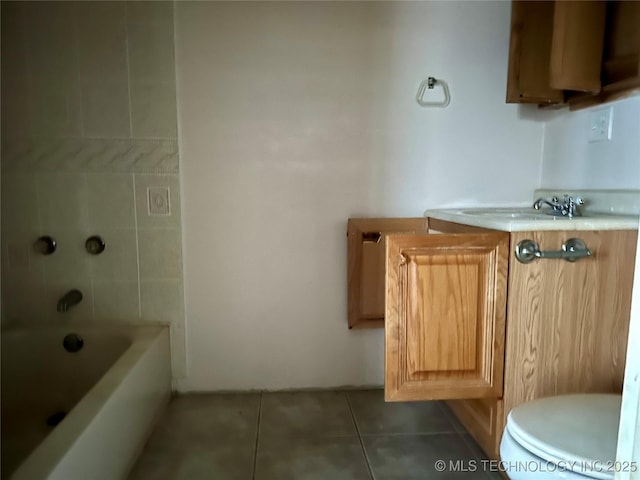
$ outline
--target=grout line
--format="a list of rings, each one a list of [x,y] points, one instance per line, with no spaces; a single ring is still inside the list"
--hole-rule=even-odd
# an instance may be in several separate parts
[[[465,433],[466,429],[462,426],[460,421],[456,418],[452,411],[445,405],[443,401],[437,401],[437,405],[439,409],[447,419],[452,428],[454,433],[461,433],[457,425],[461,425]]]
[[[96,320],[95,303],[95,289],[94,266],[94,261],[90,257],[88,261],[89,265],[90,278],[91,296],[91,305],[92,321],[95,322]],[[87,225],[92,225],[89,219],[91,215],[89,209],[88,204],[89,192],[87,172],[82,174],[84,184],[84,188],[86,193],[87,202],[86,203]]]
[[[439,402],[438,405],[440,409],[445,415],[454,428],[455,432],[466,446],[470,454],[476,459],[478,451],[484,458],[487,458],[483,451],[479,447],[474,446],[471,442],[475,443],[474,439],[471,436],[466,428],[462,426],[463,431],[461,431],[455,427],[454,421],[461,423],[456,419],[454,414],[443,403]],[[484,477],[493,478],[490,474],[490,471],[483,469]]]
[[[365,438],[372,437],[426,437],[438,435],[460,435],[461,433],[455,430],[445,431],[422,432],[400,433],[374,433],[360,434],[360,436]]]
[[[43,199],[40,190],[40,186],[42,182],[42,173],[37,173],[32,176],[32,180],[35,190],[35,194],[37,214],[37,235],[45,235],[43,217]],[[47,279],[45,267],[45,262],[40,260],[39,262],[39,274],[42,288],[46,296],[49,292],[49,288],[47,283]],[[31,268],[33,252],[30,249],[29,256],[29,268]],[[8,251],[6,253],[6,258],[9,259]],[[8,249],[8,243],[6,248]]]
[[[84,137],[85,133],[85,122],[83,104],[84,94],[83,96],[84,78],[81,71],[80,37],[79,18],[78,10],[74,10],[72,19],[73,29],[73,41],[75,68],[75,79],[77,83],[77,98],[78,118],[80,137]]]
[[[372,480],[375,480],[375,478],[364,444],[354,412],[351,403],[349,399],[348,392],[345,391],[344,393],[347,403],[358,438],[365,461],[369,475]]]
[[[133,204],[134,219],[136,250],[137,276],[138,304],[138,311],[139,319],[142,319],[141,300],[141,293],[140,270],[140,264],[139,255],[140,251],[139,246],[139,232],[138,228],[137,207],[137,195],[136,188],[135,184],[136,174],[131,173],[131,179],[133,187],[133,198],[134,206]]]
[[[469,443],[474,441],[472,437],[468,434],[463,434],[462,432],[458,432],[458,436],[459,435],[471,454],[474,458],[478,459],[477,452],[478,450],[481,454],[482,458],[487,459],[488,457],[482,451],[479,447],[475,447]],[[491,470],[485,469],[487,468],[482,468],[485,477],[491,479],[493,478],[491,474]]]
[[[256,476],[257,458],[259,444],[260,430],[262,410],[263,392],[260,392],[260,398],[259,403],[257,424],[256,433],[256,439],[255,443],[253,463],[252,470],[252,480],[255,480]]]
[[[125,42],[126,53],[127,75],[128,98],[129,122],[129,137],[133,138],[133,124],[132,101],[132,96],[131,89],[132,91],[131,72],[130,61],[129,22],[129,6],[125,4],[124,9]]]

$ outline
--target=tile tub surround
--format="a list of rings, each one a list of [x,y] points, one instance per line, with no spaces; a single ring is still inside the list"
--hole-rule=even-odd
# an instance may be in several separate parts
[[[178,174],[105,173],[37,173],[9,172],[2,175],[2,205],[2,313],[4,325],[49,324],[54,321],[108,324],[135,324],[161,323],[171,325],[174,378],[185,376],[184,315],[182,273],[181,212]],[[147,209],[149,187],[169,188],[171,205],[171,216],[151,216]],[[63,314],[56,312],[56,301],[71,288],[79,289],[84,295],[83,301]],[[31,247],[37,236],[46,234],[55,238],[59,246],[51,256],[38,255]],[[106,242],[106,250],[98,256],[89,255],[84,248],[85,239],[94,234],[100,235]],[[13,205],[22,205],[23,216],[13,209]]]
[[[177,139],[177,127],[173,30],[173,2],[132,2],[98,1],[94,2],[2,2],[2,95],[3,139],[3,151],[7,139],[15,140],[7,146],[12,147],[26,143],[33,147],[50,145],[61,139],[77,146],[80,138],[92,145],[105,139],[122,141],[126,139],[173,140]]]
[[[486,459],[482,453],[444,405],[438,402],[384,403],[382,390],[358,390],[229,394],[195,394],[174,397],[165,416],[159,423],[131,475],[129,480],[193,480],[217,478],[232,480],[300,480],[352,479],[401,480],[435,478],[498,479],[497,472],[436,472],[434,466],[436,459],[469,461]]]
[[[122,323],[161,323],[171,325],[173,379],[186,376],[185,328],[182,271],[181,218],[173,29],[173,1],[126,2],[108,1],[84,2],[6,2],[1,4],[2,146],[2,324],[9,325],[69,321],[105,324]],[[150,216],[146,206],[148,187],[170,188],[171,216]],[[58,298],[72,287],[83,291],[84,301],[62,316],[54,310]],[[29,246],[42,233],[58,239],[58,251],[50,257],[35,256]],[[93,257],[84,252],[84,240],[95,233],[104,237],[108,247],[102,255]]]

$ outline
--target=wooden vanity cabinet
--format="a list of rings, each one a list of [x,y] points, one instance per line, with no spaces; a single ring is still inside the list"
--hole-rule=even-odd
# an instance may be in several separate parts
[[[517,405],[544,396],[582,392],[621,392],[623,380],[637,234],[635,230],[591,231],[503,232],[430,219],[426,231],[385,234],[386,266],[373,275],[385,276],[385,318],[379,323],[385,327],[385,400],[392,401],[444,400],[489,457],[498,459],[500,442],[508,412]],[[582,238],[593,255],[573,263],[558,259],[539,259],[527,264],[518,262],[513,252],[518,242],[527,239],[535,240],[542,250],[556,250],[571,237]]]
[[[568,238],[577,237],[584,241],[593,255],[573,263],[560,260],[540,260],[527,264],[520,263],[510,255],[505,360],[504,414],[518,405],[536,398],[569,393],[622,392],[637,240],[637,230],[605,230],[599,231],[576,231],[512,232],[511,237],[512,246],[525,239],[531,239],[537,242],[542,250],[555,250]]]
[[[499,447],[509,411],[518,405],[542,397],[571,393],[621,392],[626,354],[637,231],[623,230],[619,231],[567,231],[511,232],[508,274],[503,393],[499,398],[447,401],[449,407],[490,457],[499,459]],[[581,238],[592,252],[592,256],[575,262],[541,259],[525,264],[519,262],[512,253],[519,242],[528,239],[536,241],[542,250],[556,250],[571,237]]]

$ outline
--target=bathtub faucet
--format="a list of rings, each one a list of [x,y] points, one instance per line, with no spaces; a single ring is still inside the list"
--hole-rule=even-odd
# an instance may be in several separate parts
[[[73,289],[68,291],[64,296],[60,298],[57,304],[57,312],[66,312],[68,309],[82,301],[83,297],[82,293],[78,289]]]

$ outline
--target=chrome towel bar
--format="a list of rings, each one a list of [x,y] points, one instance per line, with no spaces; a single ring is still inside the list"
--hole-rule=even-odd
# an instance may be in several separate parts
[[[537,242],[530,240],[524,240],[518,243],[515,248],[515,253],[516,259],[522,263],[529,263],[537,258],[554,259],[565,259],[566,261],[573,262],[585,257],[591,256],[591,252],[583,241],[577,238],[571,238],[562,245],[561,250],[555,251],[541,251]]]

